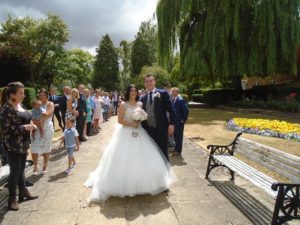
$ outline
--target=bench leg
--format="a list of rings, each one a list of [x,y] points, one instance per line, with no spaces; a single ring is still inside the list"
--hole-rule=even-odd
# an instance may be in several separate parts
[[[230,169],[227,167],[229,169],[231,176],[231,180],[235,180],[235,176],[234,171]]]
[[[293,219],[300,219],[299,211],[300,207],[299,187],[295,187],[294,189],[288,187],[282,186],[280,186],[278,192],[275,204],[272,221],[271,225],[279,225]],[[283,216],[279,216],[280,211],[282,212]]]

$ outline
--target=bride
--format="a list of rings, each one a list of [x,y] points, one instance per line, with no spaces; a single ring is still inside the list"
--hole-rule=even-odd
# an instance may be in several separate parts
[[[135,85],[129,85],[126,92],[125,101],[121,103],[118,112],[118,126],[113,136],[100,161],[97,169],[91,173],[84,185],[93,189],[88,200],[90,202],[98,202],[105,201],[108,197],[113,196],[123,197],[128,196],[133,196],[143,194],[148,194],[155,195],[163,191],[168,190],[172,181],[170,165],[162,153],[157,145],[140,125],[140,123],[132,119],[131,115],[134,110],[143,106],[138,100],[138,91]]]

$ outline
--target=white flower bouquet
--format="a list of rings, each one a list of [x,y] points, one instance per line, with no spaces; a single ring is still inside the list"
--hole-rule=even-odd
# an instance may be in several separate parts
[[[147,113],[141,108],[140,107],[136,108],[132,113],[131,116],[133,120],[138,121],[143,121],[147,119]]]
[[[139,107],[137,108],[133,111],[131,115],[132,119],[139,122],[147,119],[147,113],[141,108]],[[139,133],[137,128],[136,130],[134,130],[132,131],[132,135],[133,137],[137,137]]]

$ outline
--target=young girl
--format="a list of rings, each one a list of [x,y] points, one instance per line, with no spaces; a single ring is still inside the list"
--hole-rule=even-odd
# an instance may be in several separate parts
[[[76,145],[77,147],[77,151],[79,151],[79,139],[78,137],[79,135],[76,129],[74,128],[75,120],[74,118],[69,118],[71,119],[66,119],[66,128],[64,131],[64,135],[61,142],[61,144],[62,146],[64,142],[68,152],[68,168],[65,172],[67,175],[71,174],[71,169],[75,167],[76,164],[75,159],[73,155],[75,148]]]

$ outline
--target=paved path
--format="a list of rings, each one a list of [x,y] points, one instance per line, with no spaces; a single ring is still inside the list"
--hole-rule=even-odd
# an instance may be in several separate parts
[[[28,179],[34,182],[34,186],[30,188],[33,193],[40,194],[38,199],[20,204],[20,210],[16,212],[7,212],[5,208],[7,192],[6,187],[0,193],[0,223],[4,225],[102,225],[110,224],[115,225],[198,225],[237,224],[241,225],[252,224],[268,224],[274,202],[266,195],[239,177],[235,182],[237,186],[228,181],[229,176],[224,176],[225,171],[221,170],[213,173],[218,182],[209,182],[203,178],[206,169],[207,159],[207,152],[189,140],[185,139],[183,157],[171,157],[171,163],[178,180],[171,188],[169,193],[162,193],[156,196],[143,195],[130,198],[110,198],[105,204],[88,206],[86,200],[91,190],[82,185],[91,171],[96,168],[100,158],[112,135],[116,122],[116,116],[102,126],[103,130],[99,135],[90,137],[88,141],[82,144],[80,152],[76,152],[77,166],[74,170],[72,175],[66,176],[63,172],[66,168],[67,160],[66,152],[54,151],[51,157],[47,174],[33,177],[28,174]],[[263,209],[264,213],[256,212]]]

